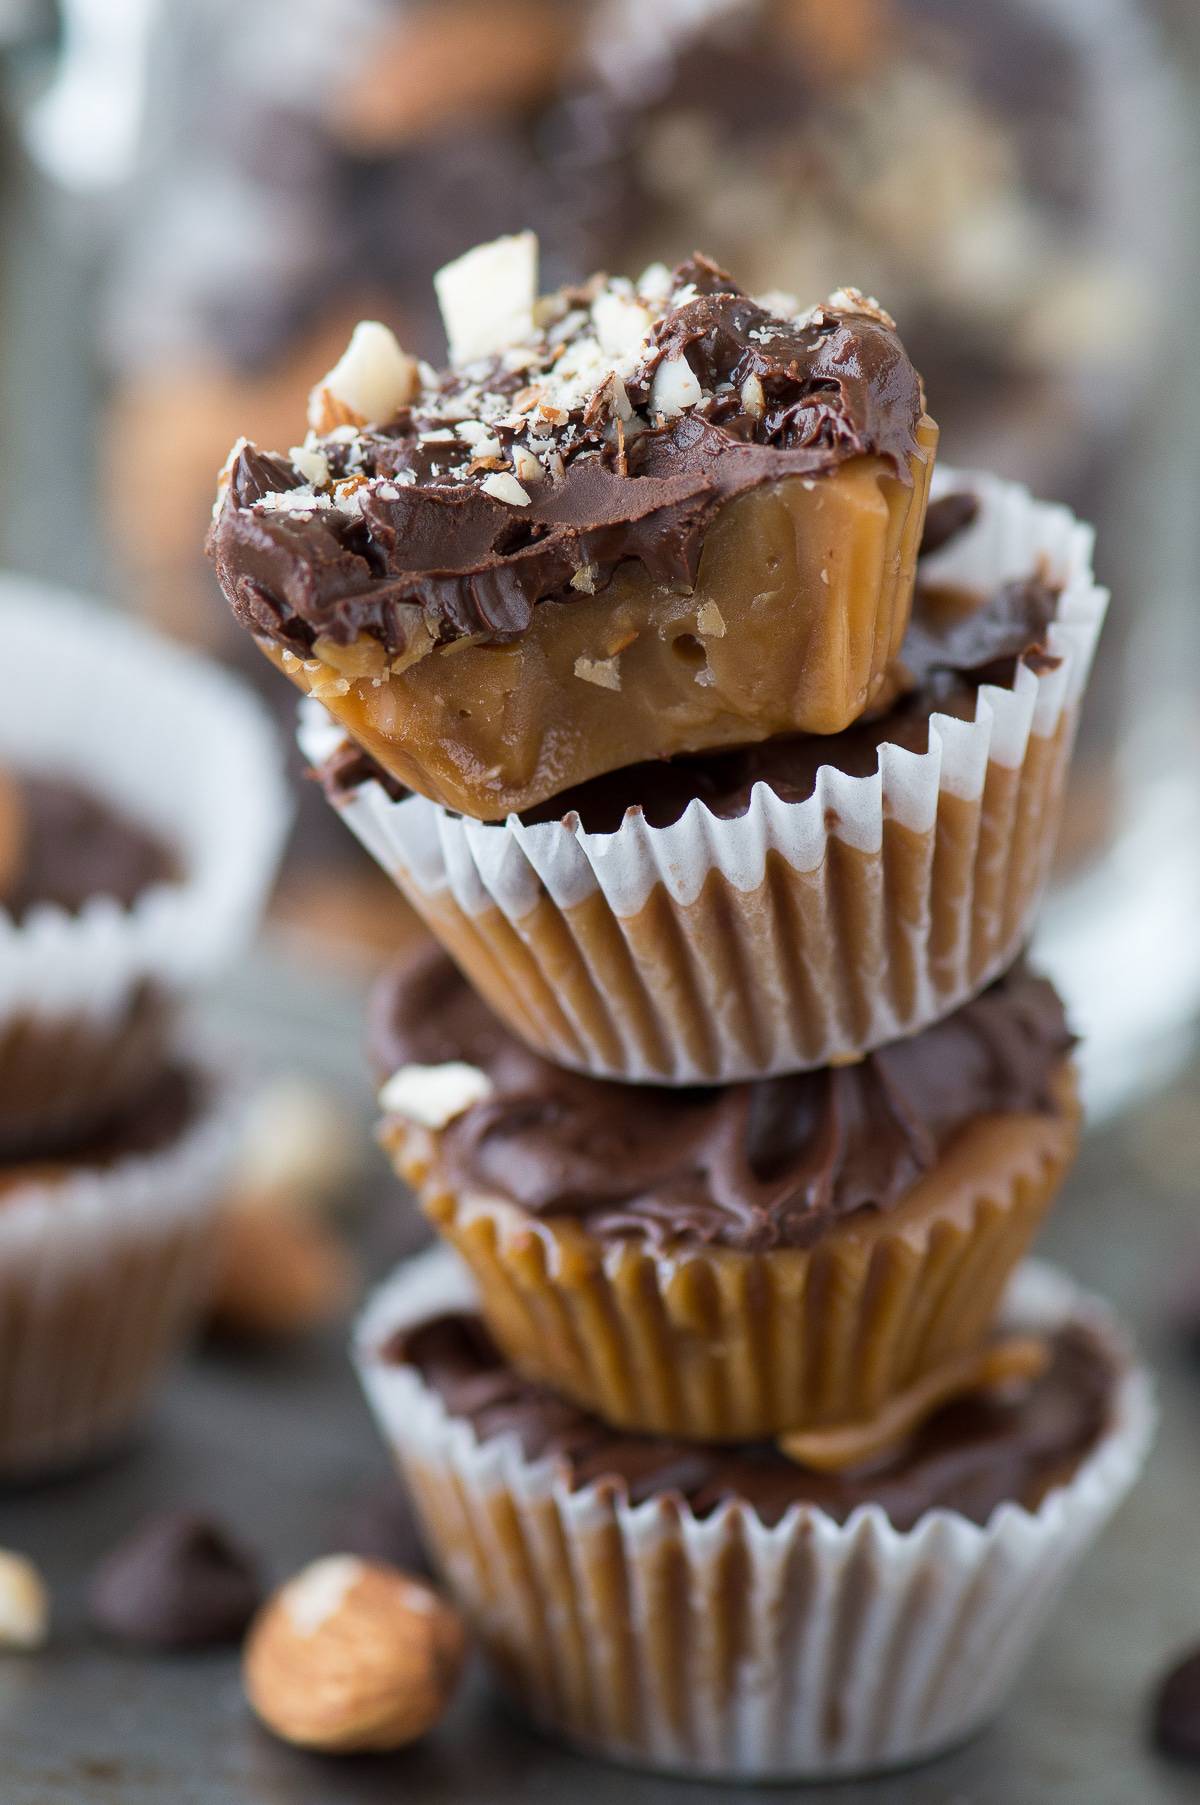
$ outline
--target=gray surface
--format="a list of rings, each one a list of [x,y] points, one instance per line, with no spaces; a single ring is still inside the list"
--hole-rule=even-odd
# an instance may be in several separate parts
[[[144,1658],[98,1645],[83,1622],[82,1585],[91,1563],[147,1509],[194,1502],[215,1510],[264,1555],[278,1578],[329,1546],[332,1527],[347,1498],[383,1476],[386,1466],[342,1352],[342,1334],[284,1358],[195,1355],[180,1374],[142,1443],[98,1472],[0,1498],[0,1544],[28,1550],[43,1566],[55,1593],[56,1631],[48,1652],[0,1660],[0,1800],[5,1805],[232,1805],[343,1805],[385,1799],[488,1805],[548,1800],[657,1805],[697,1795],[695,1787],[630,1775],[557,1752],[506,1718],[477,1673],[448,1721],[424,1746],[395,1758],[332,1763],[282,1749],[255,1726],[241,1700],[235,1657]],[[1200,1168],[1200,1067],[1168,1094],[1090,1138],[1044,1242],[1044,1251],[1122,1304],[1161,1371],[1164,1424],[1147,1478],[1074,1584],[1003,1720],[970,1747],[902,1778],[804,1791],[846,1805],[1011,1805],[1182,1801],[1200,1795],[1200,1774],[1173,1769],[1144,1750],[1142,1722],[1148,1689],[1168,1652],[1200,1636],[1200,1589],[1195,1580],[1195,1502],[1200,1486],[1200,1349],[1189,1357],[1173,1323],[1189,1272],[1200,1304],[1200,1228],[1195,1219],[1195,1174]],[[249,993],[259,1041],[292,1048],[317,1026],[310,1003],[268,970]],[[331,985],[318,1012],[348,1088],[355,1031],[352,1001]],[[403,1238],[405,1205],[388,1193],[375,1243]],[[723,1787],[707,1796],[751,1796]]]

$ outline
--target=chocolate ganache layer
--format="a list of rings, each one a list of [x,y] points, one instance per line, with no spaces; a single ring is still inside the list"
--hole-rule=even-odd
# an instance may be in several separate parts
[[[1097,1338],[1081,1326],[1067,1326],[1050,1339],[1050,1360],[1041,1375],[1019,1390],[968,1395],[938,1409],[897,1449],[867,1467],[820,1474],[797,1466],[769,1442],[734,1447],[623,1433],[518,1374],[505,1363],[480,1318],[465,1313],[441,1315],[398,1335],[384,1351],[390,1361],[414,1365],[453,1418],[468,1421],[481,1442],[513,1434],[528,1460],[556,1457],[572,1490],[595,1484],[611,1488],[634,1504],[665,1495],[681,1499],[698,1517],[708,1516],[727,1500],[743,1500],[767,1525],[777,1523],[794,1504],[814,1505],[841,1523],[861,1504],[877,1503],[897,1529],[908,1530],[930,1509],[949,1508],[982,1525],[1000,1503],[1012,1500],[1033,1510],[1051,1488],[1068,1480],[1103,1435],[1110,1422],[1115,1376],[1110,1358]]]
[[[410,395],[387,419],[316,432],[288,459],[242,444],[231,457],[208,546],[233,611],[251,632],[305,658],[319,639],[345,646],[366,634],[395,659],[464,638],[502,644],[523,634],[538,603],[596,594],[624,561],[635,560],[657,581],[694,586],[704,536],[718,508],[741,493],[786,477],[819,480],[854,458],[877,455],[907,485],[923,403],[920,381],[886,313],[850,290],[803,314],[781,315],[747,297],[724,271],[699,254],[670,273],[660,266],[635,284],[601,277],[536,302],[519,342],[440,374],[414,364]]]
[[[538,1216],[577,1218],[599,1237],[643,1236],[661,1245],[675,1241],[717,1243],[751,1252],[811,1244],[831,1225],[858,1212],[897,1206],[958,1133],[989,1114],[1059,1114],[1063,1066],[1073,1044],[1060,1001],[1049,982],[1018,968],[945,1020],[848,1065],[723,1087],[649,1088],[595,1080],[559,1068],[538,1057],[503,1028],[444,955],[434,953],[378,985],[371,1005],[370,1052],[381,1082],[405,1067],[464,1062],[486,1075],[486,1093],[438,1130],[438,1167],[452,1188],[495,1193]],[[403,1120],[402,1100],[388,1099]]]

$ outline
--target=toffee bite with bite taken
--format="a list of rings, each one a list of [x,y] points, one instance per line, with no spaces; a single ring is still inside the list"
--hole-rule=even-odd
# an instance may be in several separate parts
[[[469,253],[437,278],[453,363],[440,374],[406,356],[383,326],[366,323],[312,397],[309,437],[285,458],[239,443],[223,475],[209,546],[231,606],[265,651],[400,783],[471,818],[497,820],[628,762],[760,741],[783,732],[840,732],[875,701],[904,636],[937,436],[916,374],[886,313],[853,290],[800,314],[757,303],[705,257],[631,281],[607,278],[538,298],[535,240],[527,233]]]
[[[1091,531],[1063,509],[1034,501],[1021,487],[975,475],[966,489],[943,471],[931,509],[909,626],[875,703],[839,735],[780,735],[761,742],[621,766],[500,824],[467,821],[403,791],[311,703],[304,706],[300,742],[335,805],[500,1017],[544,1057],[592,1075],[646,1084],[730,1082],[851,1060],[946,1016],[1004,971],[1027,941],[1053,856],[1076,722],[1107,598],[1091,575]]]
[[[887,1409],[898,1419],[938,1387],[946,1391],[985,1339],[1007,1280],[1055,1195],[1076,1147],[1077,1119],[1070,1036],[1057,995],[1046,981],[1017,970],[943,1022],[852,1065],[720,1088],[634,1088],[585,1078],[541,1060],[493,1018],[444,957],[434,954],[380,985],[373,1000],[372,1059],[382,1083],[383,1143],[435,1226],[472,1267],[489,1327],[515,1367],[613,1423],[640,1431],[727,1441],[817,1430],[855,1436]]]

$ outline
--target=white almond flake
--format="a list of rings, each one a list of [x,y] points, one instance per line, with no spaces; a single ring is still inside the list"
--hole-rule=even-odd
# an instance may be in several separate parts
[[[621,687],[618,658],[592,660],[580,655],[574,662],[574,673],[576,677],[608,690],[619,691]]]
[[[484,1071],[466,1062],[453,1061],[430,1066],[412,1064],[400,1067],[379,1091],[379,1105],[387,1115],[396,1115],[430,1129],[438,1130],[475,1105],[487,1099],[492,1094],[492,1081]]]
[[[666,263],[654,262],[644,270],[635,285],[638,293],[651,302],[664,303],[670,299],[672,284],[672,274]]]
[[[651,385],[648,405],[651,415],[659,414],[669,419],[677,416],[701,400],[703,391],[700,383],[683,356],[661,361],[655,372]]]
[[[315,511],[332,509],[333,503],[329,495],[318,495],[305,488],[280,492],[269,492],[260,498],[255,507],[266,513],[279,513],[295,515],[301,519],[309,517]]]
[[[483,492],[504,503],[514,506],[529,506],[531,498],[514,475],[508,472],[497,472],[486,477],[480,485]]]
[[[538,243],[535,233],[527,231],[475,247],[437,272],[434,283],[448,342],[451,361],[457,365],[469,364],[523,343],[533,335],[533,309],[537,297]]]
[[[634,410],[624,383],[617,374],[613,371],[604,386],[608,394],[612,414],[623,422],[632,420]]]
[[[334,501],[338,511],[350,515],[357,515],[361,513],[364,490],[364,485],[358,480],[351,484],[342,484],[334,491]]]
[[[480,420],[468,420],[459,423],[457,427],[457,437],[470,446],[475,456],[482,458],[499,456],[501,452],[501,445],[489,426]]]
[[[328,484],[330,477],[328,461],[322,452],[307,445],[290,447],[288,454],[289,460],[313,488],[321,488]]]
[[[404,352],[390,328],[377,321],[362,321],[355,327],[345,353],[309,394],[309,425],[319,430],[324,419],[325,395],[331,396],[364,422],[384,422],[416,395],[419,380],[416,360]]]
[[[709,600],[703,604],[697,613],[697,629],[700,634],[711,637],[724,637],[726,633],[726,624],[715,601]]]
[[[459,435],[455,430],[448,428],[440,428],[421,433],[418,441],[422,446],[433,443],[442,444],[455,442]]]
[[[593,595],[596,591],[596,582],[599,572],[599,568],[596,564],[585,563],[576,570],[571,579],[571,587],[582,593]]]
[[[760,419],[765,411],[765,396],[761,380],[757,375],[752,373],[744,382],[741,389],[741,402],[746,411]]]
[[[537,481],[543,474],[542,467],[536,455],[524,446],[515,445],[512,452],[514,473],[522,483]]]
[[[604,352],[597,338],[590,334],[566,346],[550,371],[547,391],[539,405],[538,413],[552,420],[561,413],[563,421],[570,410],[584,406],[589,398],[613,372],[613,358]]]
[[[892,331],[896,330],[896,322],[874,297],[868,296],[855,287],[841,287],[829,297],[827,304],[830,308],[866,316],[876,320]]]
[[[648,337],[653,324],[653,317],[648,309],[631,296],[608,290],[602,292],[592,304],[591,315],[597,338],[603,351],[614,356],[628,356],[638,353]]]

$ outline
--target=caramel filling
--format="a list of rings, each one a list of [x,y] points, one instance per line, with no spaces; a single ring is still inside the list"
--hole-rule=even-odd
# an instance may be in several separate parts
[[[397,782],[467,816],[496,820],[622,765],[802,732],[839,733],[877,700],[906,631],[938,429],[926,416],[920,425],[908,483],[896,480],[881,457],[854,458],[829,478],[789,478],[750,490],[721,508],[706,536],[694,589],[686,592],[651,579],[642,564],[625,563],[600,593],[537,606],[527,631],[509,644],[461,642],[392,662],[378,642],[362,635],[347,648],[320,638],[309,660],[260,639],[263,651],[302,689],[315,695]]]

